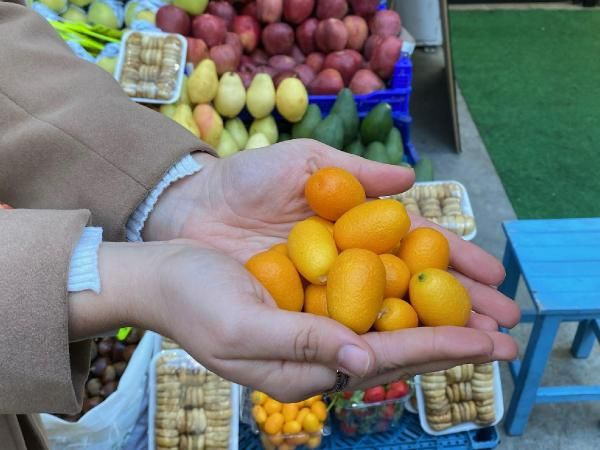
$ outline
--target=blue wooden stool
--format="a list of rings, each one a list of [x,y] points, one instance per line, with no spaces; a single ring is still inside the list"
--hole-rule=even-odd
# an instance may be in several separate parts
[[[600,400],[600,386],[563,386],[543,387],[539,385],[561,321],[578,321],[579,325],[570,351],[576,359],[589,357],[595,339],[600,340],[600,219],[565,219],[561,220],[530,220],[505,222],[503,226],[507,239],[504,261],[507,277],[499,290],[513,299],[515,295],[520,274],[524,279],[534,305],[534,310],[523,311],[521,322],[534,322],[523,360],[510,362],[510,368],[515,387],[505,419],[505,430],[510,435],[522,435],[534,404],[541,403]]]

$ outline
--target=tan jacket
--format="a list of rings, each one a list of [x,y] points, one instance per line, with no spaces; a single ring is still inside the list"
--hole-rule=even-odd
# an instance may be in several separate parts
[[[104,240],[123,240],[126,220],[171,165],[188,152],[209,149],[180,126],[151,110],[130,101],[107,72],[77,58],[42,18],[22,6],[0,1],[0,200],[20,210],[0,210],[0,447],[4,449],[45,448],[45,441],[33,413],[48,412],[71,414],[79,412],[89,364],[89,343],[69,344],[66,283],[70,254],[84,226],[88,223],[104,227]]]

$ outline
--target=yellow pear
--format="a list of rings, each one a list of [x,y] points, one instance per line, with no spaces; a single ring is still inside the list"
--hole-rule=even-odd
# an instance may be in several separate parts
[[[193,104],[202,104],[209,103],[216,97],[219,82],[215,64],[211,59],[205,59],[198,64],[190,76],[188,82],[188,90],[189,98]]]
[[[197,137],[200,138],[200,132],[198,127],[195,121],[193,116],[192,111],[189,105],[181,104],[176,106],[172,119],[178,123],[189,131]]]
[[[276,98],[276,94],[274,85],[271,76],[265,73],[260,73],[255,75],[248,89],[246,97],[246,105],[248,110],[253,117],[257,119],[263,118],[271,114],[275,106]]]
[[[214,100],[214,105],[217,111],[223,116],[230,118],[237,117],[244,107],[246,102],[246,92],[241,79],[237,73],[231,72],[227,72],[221,76],[216,96]]]
[[[263,134],[268,140],[270,144],[275,144],[278,140],[278,128],[273,116],[269,115],[269,116],[259,119],[255,119],[251,124],[249,132],[250,136],[259,133]]]
[[[160,112],[164,115],[170,118],[173,118],[177,108],[177,104],[162,104],[160,108]]]
[[[229,133],[236,142],[238,149],[242,149],[245,147],[248,140],[248,133],[245,126],[242,121],[238,118],[226,120],[225,127]]]
[[[219,146],[220,137],[223,129],[223,122],[221,116],[215,111],[211,105],[205,104],[198,104],[193,111],[193,118],[200,132],[200,138],[215,149]]]
[[[179,98],[176,103],[177,104],[186,104],[192,107],[192,103],[189,96],[188,91],[188,77],[184,75],[182,81],[181,91],[180,94]]]
[[[251,135],[247,143],[245,148],[246,150],[251,149],[266,147],[270,145],[270,143],[267,137],[261,133],[257,133],[252,135]]]
[[[217,153],[219,157],[224,158],[232,155],[238,152],[239,150],[235,141],[231,135],[227,130],[228,129],[223,129],[222,131],[217,149]]]
[[[302,82],[296,78],[287,78],[282,81],[277,88],[276,97],[276,105],[279,112],[287,121],[294,123],[299,121],[303,118],[308,106],[308,94]]]

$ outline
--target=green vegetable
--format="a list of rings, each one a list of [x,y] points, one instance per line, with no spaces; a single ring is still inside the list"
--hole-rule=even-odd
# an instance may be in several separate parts
[[[321,111],[318,105],[314,104],[310,104],[307,109],[302,119],[298,122],[293,125],[292,130],[292,136],[294,139],[301,138],[311,138],[313,134],[314,129],[319,123],[322,119]]]
[[[401,132],[393,126],[389,133],[385,144],[388,156],[392,164],[400,164],[402,161],[404,155],[404,151]]]
[[[388,156],[386,148],[384,144],[380,142],[372,142],[368,147],[364,157],[371,160],[380,162],[390,164],[389,156]]]
[[[345,148],[345,151],[352,154],[356,155],[361,156],[365,153],[366,150],[364,146],[361,141],[357,139]]]
[[[433,166],[431,160],[427,158],[423,158],[414,166],[416,181],[433,181],[434,179]]]
[[[350,89],[345,88],[340,91],[332,108],[331,113],[339,116],[342,120],[344,128],[344,146],[349,145],[354,139],[358,131],[359,125],[359,120],[357,108],[353,93]]]
[[[362,122],[360,129],[361,133],[361,137],[364,144],[369,144],[376,141],[385,142],[393,126],[393,123],[391,107],[388,103],[380,103],[371,110]]]
[[[313,138],[321,142],[330,146],[341,150],[343,148],[344,130],[342,120],[335,114],[330,114],[316,126],[313,132]]]

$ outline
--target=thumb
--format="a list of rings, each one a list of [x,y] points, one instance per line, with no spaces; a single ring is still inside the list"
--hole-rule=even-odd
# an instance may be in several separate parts
[[[254,347],[250,352],[252,359],[261,360],[278,360],[294,362],[317,363],[332,369],[340,370],[350,375],[362,377],[371,372],[375,361],[374,352],[364,339],[343,325],[331,319],[307,313],[298,313],[272,308],[265,305],[264,310],[257,316],[257,320],[247,321],[245,333],[248,342],[264,342],[259,348]]]

